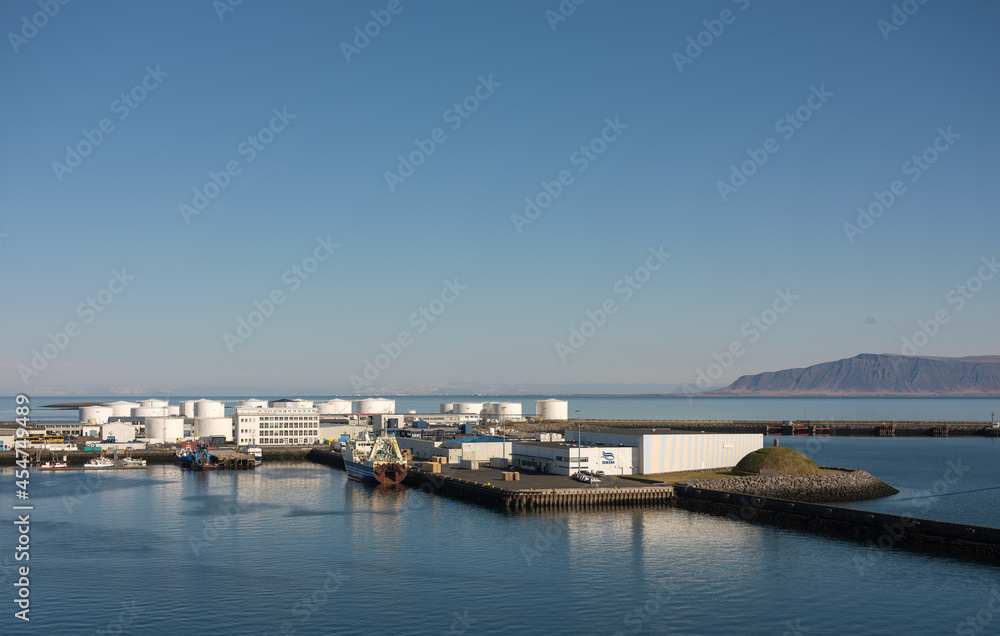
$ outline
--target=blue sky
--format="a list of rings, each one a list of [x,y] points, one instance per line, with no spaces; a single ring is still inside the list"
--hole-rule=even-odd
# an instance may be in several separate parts
[[[917,349],[921,355],[997,354],[1000,283],[984,265],[997,253],[998,42],[993,31],[1000,9],[988,2],[910,4],[906,22],[889,32],[893,2],[585,2],[563,21],[551,22],[559,2],[420,3],[358,2],[243,3],[219,16],[216,2],[68,4],[46,20],[38,3],[17,0],[0,6],[7,46],[0,56],[5,85],[0,272],[6,299],[0,392],[278,392],[325,394],[439,390],[650,391],[690,384],[721,357],[713,385],[727,384],[742,374],[806,365],[867,352],[895,352],[942,309],[948,319]],[[844,228],[897,179],[904,188],[885,212],[851,242]],[[766,162],[723,198],[718,184],[773,137]],[[563,173],[568,185],[528,225],[511,220]],[[239,170],[198,215],[180,211],[229,164]],[[386,174],[436,134],[439,141],[412,174],[387,186]],[[71,171],[66,146],[83,151],[103,120],[109,131]],[[123,271],[133,279],[104,293],[100,313],[79,308]],[[778,290],[797,298],[786,311],[767,316]],[[366,28],[376,35],[346,58],[343,46]],[[641,272],[652,249],[671,255],[654,272]],[[284,299],[266,318],[252,313],[274,292]],[[925,171],[903,165],[938,142]],[[708,45],[677,70],[690,38]],[[976,290],[960,302],[948,294],[972,278]],[[755,337],[744,325],[761,317],[777,319]],[[459,121],[449,109],[465,100],[476,109]],[[796,111],[804,117],[793,130],[775,123]],[[339,245],[312,263],[319,239]],[[315,268],[307,279],[283,274],[294,266]],[[238,331],[240,318],[257,323],[252,333]],[[603,319],[595,311],[610,301],[615,311]],[[623,294],[630,273],[644,279]],[[591,146],[585,171],[577,150]],[[392,20],[376,30],[372,13]]]

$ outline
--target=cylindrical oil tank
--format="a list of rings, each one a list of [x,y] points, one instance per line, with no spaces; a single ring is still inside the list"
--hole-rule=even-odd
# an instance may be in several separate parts
[[[454,407],[454,403],[441,403],[440,408],[440,414],[449,414],[453,413]]]
[[[200,399],[195,403],[194,418],[209,418],[224,417],[225,413],[225,405],[221,402],[204,399]]]
[[[112,409],[112,416],[117,417],[129,417],[131,414],[131,409],[141,406],[138,403],[125,401],[116,401],[107,405]]]
[[[351,401],[340,399],[332,399],[327,401],[319,403],[317,406],[319,415],[332,415],[347,414],[351,412]]]
[[[241,408],[267,408],[268,404],[266,401],[253,398],[242,401],[237,405]]]
[[[191,418],[195,417],[195,406],[196,400],[186,400],[181,403],[181,414],[184,416],[182,417]]]
[[[380,398],[368,398],[355,401],[354,413],[363,414],[390,414],[395,413],[395,400]]]
[[[171,443],[183,437],[184,429],[184,419],[179,417],[148,417],[145,421],[145,433],[147,441]]]
[[[480,414],[483,408],[483,404],[480,402],[476,403],[468,402],[457,402],[453,404],[453,407],[450,413],[459,414]]]
[[[499,418],[507,418],[520,417],[522,414],[522,406],[520,402],[497,402],[495,403],[490,403],[494,410],[492,414]]]
[[[296,408],[314,408],[314,403],[312,401],[296,398],[289,405],[289,407]]]
[[[140,406],[138,407],[134,407],[131,411],[131,417],[164,417],[167,415],[165,407],[156,407]]]
[[[139,402],[139,406],[146,407],[160,407],[165,408],[168,406],[168,402],[166,400],[156,399],[147,399]]]
[[[228,418],[195,418],[193,432],[193,436],[197,438],[210,437],[225,437],[227,441],[233,440],[233,421],[231,417]]]
[[[536,413],[541,419],[548,420],[568,420],[568,402],[563,400],[552,399],[536,400]]]
[[[79,422],[86,423],[92,421],[96,424],[106,424],[114,412],[112,407],[99,405],[97,406],[85,406],[79,408]]]
[[[168,404],[166,408],[168,416],[181,416],[181,405],[170,405]]]

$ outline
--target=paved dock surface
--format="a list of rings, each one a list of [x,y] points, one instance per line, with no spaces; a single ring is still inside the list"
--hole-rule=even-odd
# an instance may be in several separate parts
[[[450,478],[490,485],[508,490],[518,490],[579,489],[596,490],[622,488],[634,489],[653,486],[634,481],[608,476],[600,478],[600,485],[585,483],[575,480],[568,476],[516,471],[506,471],[490,468],[482,468],[474,470],[462,469],[454,466],[444,465],[440,474]],[[519,472],[521,479],[513,481],[504,481],[502,472]]]

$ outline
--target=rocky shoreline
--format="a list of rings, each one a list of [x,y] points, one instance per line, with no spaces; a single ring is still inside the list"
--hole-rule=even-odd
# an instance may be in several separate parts
[[[716,479],[688,481],[687,485],[694,488],[814,503],[856,501],[880,498],[896,494],[898,490],[876,478],[866,471],[831,467],[821,467],[827,470],[838,470],[833,474],[811,475],[755,475]]]

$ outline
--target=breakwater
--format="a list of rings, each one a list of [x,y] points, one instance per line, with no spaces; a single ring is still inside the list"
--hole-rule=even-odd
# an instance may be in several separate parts
[[[581,421],[583,428],[667,428],[672,430],[699,431],[718,433],[757,433],[777,435],[827,435],[853,437],[878,437],[886,435],[887,430],[883,425],[887,425],[892,437],[934,437],[997,436],[998,431],[985,422],[931,421],[903,421],[881,420],[876,421],[796,420],[792,426],[779,421],[719,420],[606,420],[585,420]],[[576,420],[570,421],[547,421],[515,425],[516,430],[526,433],[547,432],[563,432],[576,426]]]
[[[1000,560],[1000,529],[996,528],[907,517],[805,502],[728,492],[698,487],[687,484],[677,484],[675,504],[686,509],[737,518],[747,521],[768,523],[816,532],[844,536],[863,541],[870,547],[883,549],[900,548],[938,551]]]
[[[716,489],[735,494],[753,495],[804,502],[823,502],[854,501],[875,499],[898,494],[899,490],[876,478],[866,471],[843,468],[821,467],[826,470],[837,470],[832,474],[806,475],[752,475],[720,479],[688,481],[685,485],[698,489]]]

